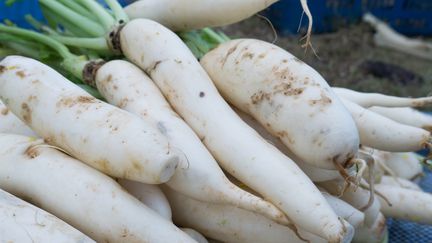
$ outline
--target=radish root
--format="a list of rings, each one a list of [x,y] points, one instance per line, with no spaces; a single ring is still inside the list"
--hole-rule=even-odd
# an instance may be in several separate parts
[[[369,170],[368,172],[369,188],[370,195],[368,203],[363,207],[359,209],[364,212],[365,211],[373,204],[374,200],[375,191],[374,189],[375,179],[374,172],[375,162],[374,158],[370,155],[366,153],[362,152],[359,152],[359,154],[367,164],[367,166]],[[361,179],[360,177],[359,181]]]
[[[392,203],[381,193],[378,190],[374,189],[374,193],[378,196],[382,198],[390,207],[392,207]],[[360,185],[360,187],[366,190],[370,190],[370,186],[367,183],[363,182]]]
[[[308,47],[312,47],[311,48],[315,55],[316,55],[316,53],[312,45],[311,40],[312,29],[313,21],[312,15],[307,4],[307,0],[300,0],[301,4],[302,7],[304,12],[308,18],[308,27],[306,35],[301,38],[301,42],[303,40],[305,40],[305,42],[306,43],[302,44],[302,48],[305,48],[305,52],[306,52]]]

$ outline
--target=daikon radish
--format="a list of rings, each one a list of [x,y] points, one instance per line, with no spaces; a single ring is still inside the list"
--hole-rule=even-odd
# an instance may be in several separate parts
[[[26,202],[0,189],[0,238],[2,242],[38,243],[49,242],[55,242],[74,243],[78,242],[83,243],[89,243],[94,241],[66,223],[53,215]]]
[[[162,183],[168,181],[173,175],[182,154],[178,151],[173,151],[166,139],[157,130],[134,115],[115,107],[97,100],[49,67],[33,59],[17,56],[10,56],[0,61],[0,98],[16,115],[49,143],[60,147],[75,157],[112,176],[150,183]]]
[[[96,170],[54,149],[50,145],[44,144],[42,140],[35,140],[31,138],[17,135],[0,134],[0,187],[52,213],[98,242],[195,242],[169,221],[163,218],[129,194],[112,179]]]
[[[432,139],[430,133],[423,129],[402,124],[380,115],[364,108],[352,102],[345,99],[341,99],[353,117],[359,131],[361,144],[367,146],[377,149],[394,152],[407,152],[420,150],[425,147],[429,147]]]
[[[398,177],[400,177],[408,180],[412,180],[419,176],[423,175],[423,167],[420,161],[421,161],[420,157],[416,153],[410,152],[408,153],[389,153],[384,162],[394,173]]]
[[[344,201],[340,199],[325,192],[322,192],[324,196],[338,216],[342,218],[355,228],[359,227],[359,226],[363,225],[364,221],[364,213],[360,211]]]
[[[369,110],[391,119],[400,123],[417,127],[422,128],[432,133],[432,115],[424,113],[409,107],[394,108],[382,107],[375,106],[369,108]]]
[[[258,214],[228,205],[214,204],[202,202],[189,198],[165,187],[163,188],[173,209],[173,219],[176,224],[185,227],[190,227],[196,229],[207,237],[225,242],[256,242],[265,243],[290,242],[295,243],[304,241],[298,238],[293,230],[268,219]],[[312,242],[328,242],[303,230],[297,233],[299,233],[303,238]],[[350,237],[347,237],[347,242],[352,237],[353,231],[352,227],[347,223],[345,223],[349,232]]]
[[[432,97],[411,98],[409,97],[401,97],[386,95],[378,93],[368,93],[360,92],[344,88],[332,87],[333,91],[342,98],[346,99],[363,107],[368,108],[373,106],[394,107],[421,107],[425,106],[432,105]]]
[[[397,186],[383,185],[377,184],[376,189],[378,190],[390,201],[392,205],[390,206],[382,202],[381,210],[385,216],[395,218],[407,220],[427,224],[432,224],[432,196],[430,193],[402,188]]]

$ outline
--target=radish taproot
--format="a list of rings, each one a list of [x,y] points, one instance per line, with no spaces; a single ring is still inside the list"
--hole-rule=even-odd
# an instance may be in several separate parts
[[[423,129],[399,123],[366,109],[355,103],[345,99],[342,99],[344,105],[349,111],[354,119],[360,135],[360,140],[361,144],[373,148],[393,152],[407,152],[420,150],[431,145],[432,138],[430,133]]]
[[[36,205],[54,214],[98,242],[195,242],[168,220],[163,218],[129,194],[117,183],[113,179],[86,165],[58,151],[42,141],[19,135],[0,134],[0,163],[2,170],[0,170],[0,187],[20,197],[25,198]]]
[[[355,157],[359,144],[358,133],[354,122],[350,115],[323,78],[313,69],[286,51],[274,45],[263,41],[251,39],[239,39],[226,42],[209,52],[201,59],[201,63],[216,85],[218,89],[227,100],[241,110],[251,115],[270,131],[274,135],[281,139],[290,150],[305,162],[324,169],[335,169],[335,163],[346,165]]]
[[[0,189],[0,206],[1,210],[0,215],[0,234],[2,242],[15,242],[26,243],[43,242],[86,243],[95,242],[87,236],[58,218],[55,216]]]
[[[238,188],[226,178],[216,161],[194,132],[172,109],[151,79],[141,69],[126,61],[116,60],[103,64],[97,71],[94,79],[98,89],[108,102],[137,115],[150,122],[166,136],[172,147],[179,149],[184,153],[187,159],[187,165],[177,170],[176,174],[166,183],[170,188],[201,201],[229,204],[260,213],[280,223],[288,223],[284,213],[271,204]]]
[[[34,137],[38,137],[38,135],[30,128],[16,116],[5,106],[1,100],[0,101],[0,133],[8,133],[17,134]]]
[[[62,148],[70,154],[109,175],[149,183],[162,183],[168,181],[173,175],[182,155],[181,153],[171,149],[169,144],[159,131],[132,114],[98,100],[91,96],[49,67],[35,60],[18,56],[8,56],[0,62],[0,99],[21,119],[49,143]]]
[[[375,106],[390,107],[422,107],[432,105],[432,97],[411,98],[407,97],[401,97],[386,95],[378,93],[368,93],[360,92],[345,88],[341,88],[333,87],[333,91],[342,98],[346,99],[363,107],[367,108]]]
[[[399,186],[383,185],[377,184],[376,189],[378,190],[390,201],[392,205],[390,206],[383,202],[381,203],[382,205],[381,210],[385,216],[395,218],[407,220],[427,224],[432,224],[432,196],[430,193],[398,187]]]
[[[163,188],[173,209],[173,219],[176,224],[185,227],[190,227],[196,229],[207,237],[225,242],[258,242],[263,243],[290,242],[294,243],[299,242],[306,242],[298,238],[295,232],[291,228],[276,223],[258,214],[252,212],[228,205],[215,204],[198,201],[164,187]],[[327,242],[327,241],[305,231],[301,231],[297,233],[303,238],[312,242]],[[352,226],[347,225],[350,236],[346,239],[349,240],[352,236]]]
[[[432,133],[432,115],[424,113],[409,107],[398,107],[392,108],[375,106],[369,108],[369,110],[391,119],[400,123],[417,127],[422,128]]]

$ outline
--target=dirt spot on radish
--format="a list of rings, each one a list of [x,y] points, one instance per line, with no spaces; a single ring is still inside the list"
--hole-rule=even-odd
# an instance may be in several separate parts
[[[56,106],[59,107],[63,107],[61,106],[68,107],[72,107],[75,105],[80,103],[83,104],[95,103],[97,101],[94,97],[88,96],[80,96],[76,97],[70,97],[59,99],[61,100],[57,102]]]
[[[224,66],[226,62],[230,55],[236,51],[238,47],[238,46],[241,42],[241,41],[239,42],[228,50],[225,56],[221,61],[222,67]]]
[[[22,103],[21,107],[22,111],[22,116],[24,120],[27,124],[31,123],[32,119],[31,110],[27,103]]]
[[[21,71],[17,71],[16,74],[16,75],[22,79],[26,77],[25,73],[23,72],[25,71],[19,70]]]
[[[30,146],[26,149],[24,153],[30,158],[32,159],[37,157],[41,154],[40,153],[35,146],[36,145],[32,145]]]
[[[265,58],[266,54],[264,53],[260,54],[259,53],[258,58],[261,59]]]
[[[205,94],[202,90],[199,94],[199,97],[203,98],[205,95]]]
[[[146,72],[150,74],[151,73],[156,70],[157,66],[158,68],[158,65],[162,63],[162,60],[158,60],[157,62],[156,60],[150,68],[146,69]]]
[[[309,105],[318,105],[316,104],[324,106],[332,103],[332,100],[323,92],[321,92],[320,96],[322,97],[318,100],[309,100]]]
[[[244,59],[248,59],[246,58],[250,59],[253,59],[254,55],[254,54],[250,52],[247,52],[243,54],[241,58]]]
[[[6,116],[7,114],[8,116],[9,110],[8,108],[4,108],[1,110],[1,114]]]
[[[7,69],[5,66],[1,65],[0,66],[0,74],[4,73]]]
[[[112,76],[110,73],[104,81],[107,83],[111,82],[112,80]]]
[[[105,173],[109,173],[111,170],[109,161],[105,159],[101,159],[96,161],[95,162],[96,166],[99,168],[100,168],[101,171]]]
[[[119,102],[118,106],[119,108],[123,108],[126,107],[127,103],[128,105],[129,99],[128,98],[124,98]]]

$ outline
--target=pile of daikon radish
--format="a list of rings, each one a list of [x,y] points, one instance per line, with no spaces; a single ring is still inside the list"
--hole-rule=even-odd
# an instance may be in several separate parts
[[[420,158],[413,152],[431,146],[432,117],[411,108],[432,105],[432,97],[403,98],[330,87],[318,72],[288,52],[270,43],[253,39],[228,40],[223,34],[208,29],[202,30],[209,39],[222,41],[211,50],[195,44],[206,40],[189,38],[198,32],[179,33],[183,40],[174,32],[228,24],[244,19],[268,6],[270,1],[196,1],[187,5],[182,1],[141,0],[123,9],[115,0],[105,0],[110,11],[92,0],[65,1],[39,0],[47,20],[56,22],[49,27],[28,18],[44,34],[0,24],[0,44],[13,54],[0,60],[0,189],[0,235],[1,241],[34,242],[342,242],[384,242],[387,236],[386,217],[405,219],[428,224],[432,224],[432,196],[421,190],[415,182],[423,173],[421,161],[427,163],[427,158]],[[41,46],[55,53],[56,63],[49,62],[55,69],[37,60],[42,54],[35,52]],[[66,78],[64,74],[83,83],[76,85]],[[103,100],[91,96],[89,92],[103,96]],[[306,0],[301,0],[307,14]]]

